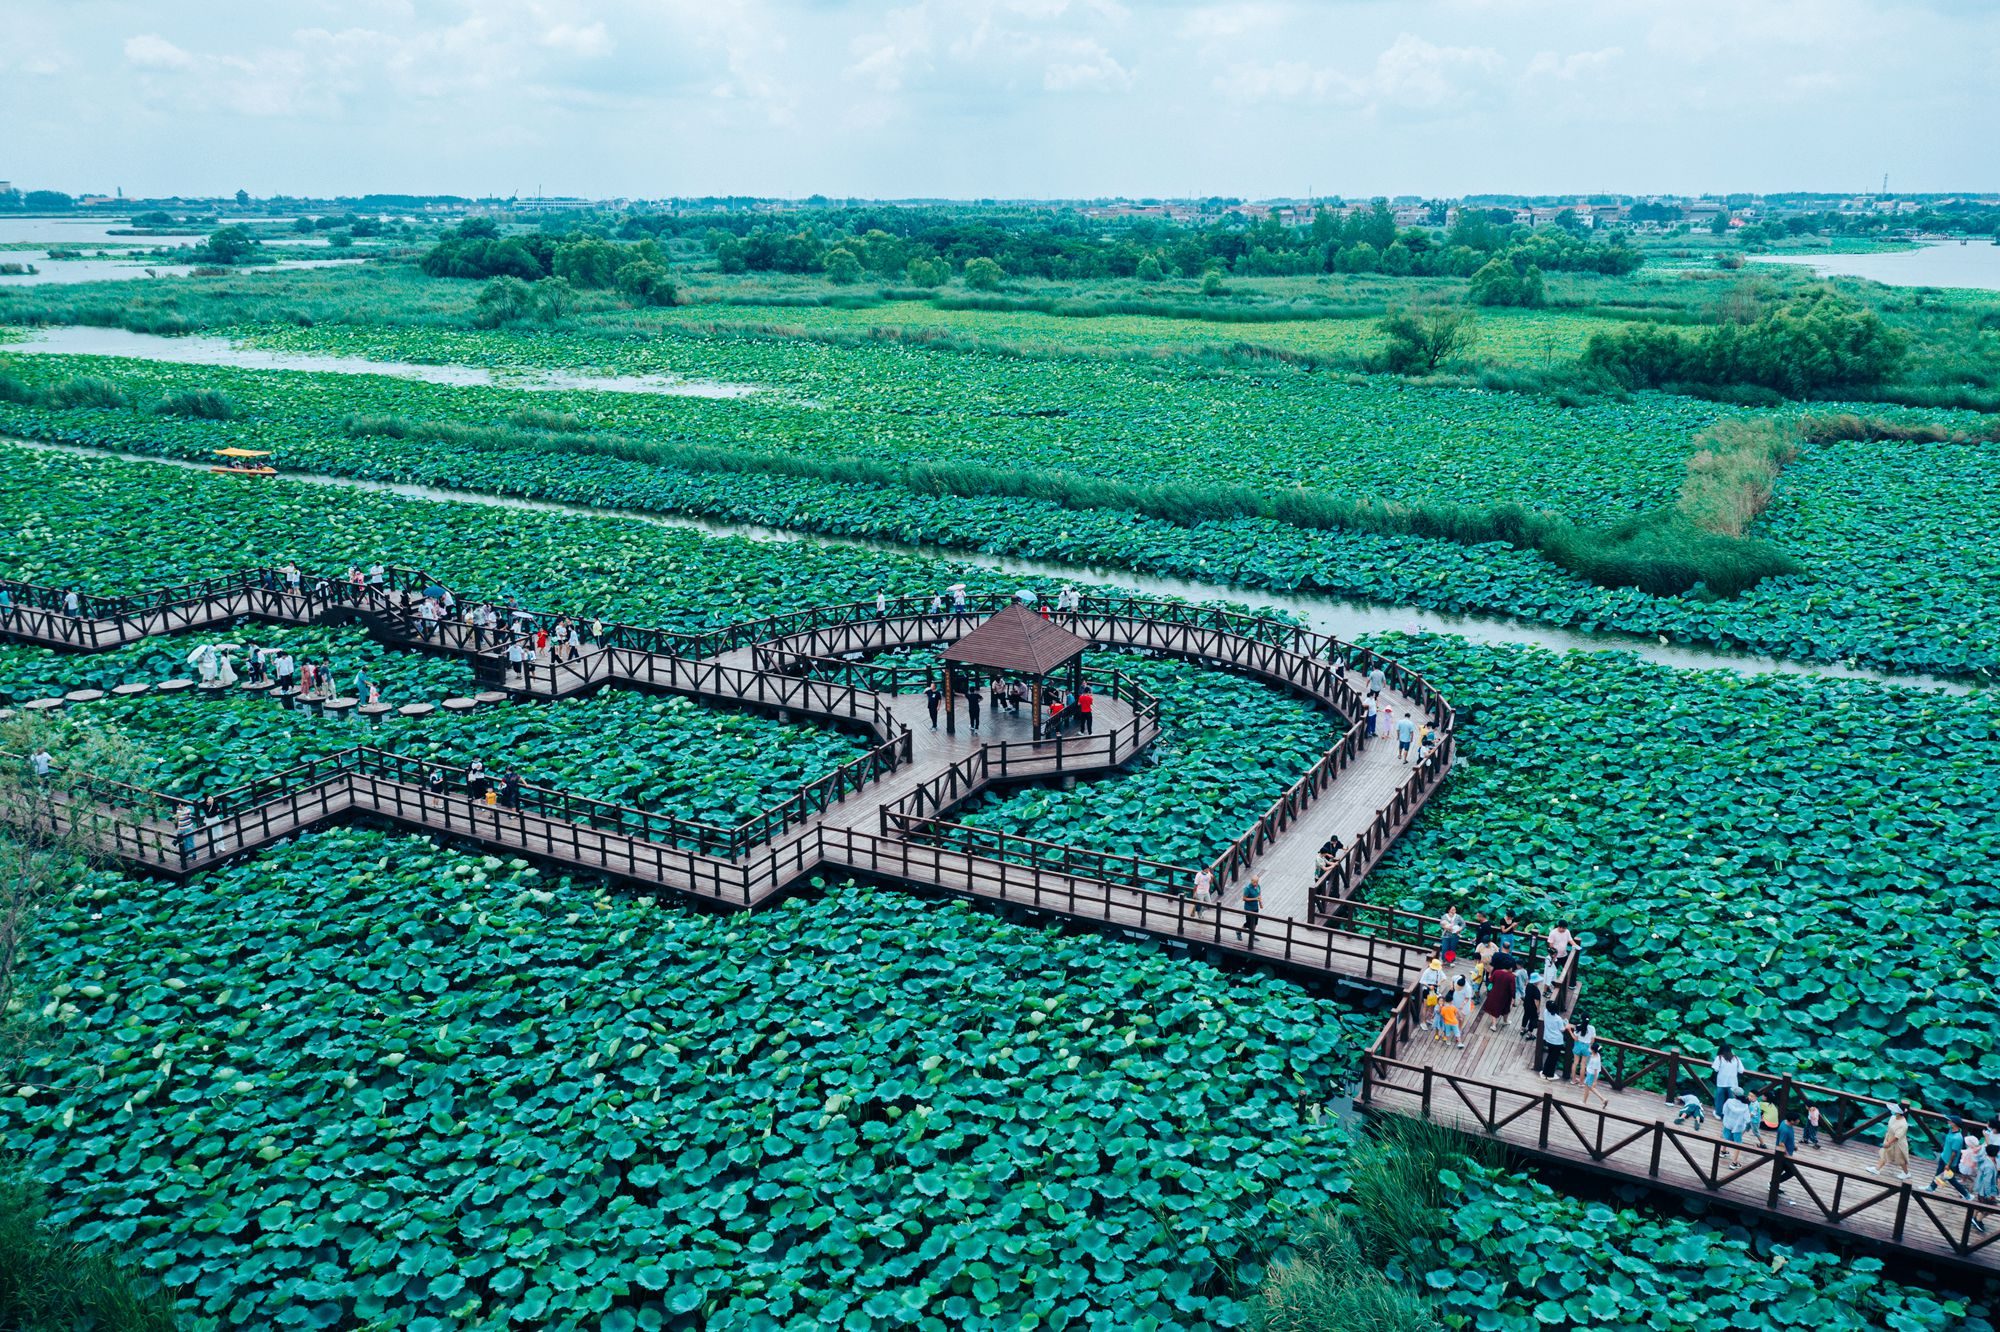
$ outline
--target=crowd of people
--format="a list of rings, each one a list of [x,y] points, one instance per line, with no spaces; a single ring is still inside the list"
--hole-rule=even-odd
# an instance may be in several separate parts
[[[1019,717],[1032,698],[1027,683],[994,675],[982,691],[980,679],[959,672],[948,682],[933,680],[923,692],[931,730],[956,736],[958,707],[964,705],[971,734],[978,734],[988,709]],[[1082,734],[1094,732],[1095,697],[1086,681],[1079,690],[1054,692],[1048,705],[1048,714],[1039,736],[1050,739],[1072,729]]]

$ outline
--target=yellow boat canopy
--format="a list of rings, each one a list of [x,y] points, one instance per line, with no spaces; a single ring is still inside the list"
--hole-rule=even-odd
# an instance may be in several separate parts
[[[233,458],[260,458],[272,456],[269,452],[245,450],[234,448],[225,448],[212,451],[215,456]]]

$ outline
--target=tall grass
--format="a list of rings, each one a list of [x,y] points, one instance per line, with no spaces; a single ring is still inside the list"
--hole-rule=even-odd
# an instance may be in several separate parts
[[[1350,1190],[1344,1202],[1305,1217],[1290,1231],[1255,1300],[1256,1325],[1268,1332],[1429,1332],[1441,1326],[1438,1310],[1423,1290],[1393,1281],[1384,1273],[1394,1269],[1408,1282],[1427,1248],[1447,1238],[1458,1191],[1446,1174],[1471,1162],[1493,1167],[1501,1161],[1498,1145],[1420,1121],[1392,1118],[1373,1122],[1373,1134],[1358,1141],[1349,1162]]]
[[[1735,595],[1767,577],[1798,571],[1794,560],[1765,543],[1728,538],[1701,529],[1676,510],[1657,511],[1607,527],[1586,528],[1559,516],[1507,504],[1483,508],[1460,505],[1407,505],[1358,500],[1303,488],[1273,491],[1238,484],[1140,483],[1047,469],[1011,469],[957,462],[903,462],[854,457],[813,458],[784,452],[676,441],[650,441],[603,433],[559,433],[388,417],[358,417],[345,422],[350,435],[430,439],[488,451],[531,450],[565,455],[590,454],[691,472],[775,475],[835,484],[897,487],[920,494],[1031,499],[1079,510],[1111,510],[1138,514],[1185,527],[1231,518],[1261,518],[1305,529],[1413,535],[1471,545],[1498,543],[1536,552],[1586,580],[1608,587],[1634,587],[1655,595],[1676,595],[1701,587],[1721,596]]]
[[[40,1188],[17,1170],[0,1169],[0,1328],[39,1332],[68,1332],[72,1329],[90,1329],[94,1332],[172,1332],[177,1320],[171,1296],[112,1256],[73,1242],[47,1225],[45,1198]]]
[[[1200,300],[1168,300],[1125,297],[1066,297],[967,293],[935,296],[930,304],[941,310],[988,312],[1029,312],[1061,317],[1096,318],[1115,316],[1138,316],[1220,323],[1262,323],[1379,318],[1388,311],[1387,302],[1339,303],[1311,299],[1257,304]]]
[[[1740,537],[1770,502],[1778,475],[1800,452],[1799,430],[1767,419],[1751,420],[1730,419],[1717,422],[1696,437],[1697,451],[1689,458],[1677,508],[1698,529],[1728,537]]]

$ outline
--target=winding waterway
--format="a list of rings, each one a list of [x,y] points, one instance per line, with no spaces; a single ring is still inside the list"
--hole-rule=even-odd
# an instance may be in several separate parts
[[[1581,633],[1504,617],[1446,614],[1409,606],[1391,606],[1302,593],[1279,593],[1227,584],[1139,574],[1128,570],[876,539],[831,536],[700,518],[524,498],[474,491],[287,471],[285,481],[402,496],[406,498],[594,518],[614,518],[723,537],[949,560],[1023,578],[1115,588],[1143,595],[1203,602],[1228,601],[1262,612],[1282,612],[1323,633],[1349,640],[1361,635],[1390,632],[1454,635],[1480,645],[1527,645],[1558,652],[1624,652],[1673,669],[1727,671],[1746,676],[1779,674],[1853,680],[1954,694],[1976,693],[1977,686],[1927,675],[1886,673],[1851,667],[1683,646],[1625,635]],[[8,438],[0,441],[17,447],[207,472],[210,464],[80,446]]]
[[[685,379],[666,375],[588,375],[556,370],[500,371],[460,364],[390,361],[357,356],[258,349],[216,336],[168,336],[81,325],[32,328],[19,340],[0,342],[0,353],[116,357],[179,364],[390,377],[442,385],[501,388],[534,391],[571,390],[713,398],[738,398],[760,391],[753,385]],[[344,261],[292,261],[295,266]]]

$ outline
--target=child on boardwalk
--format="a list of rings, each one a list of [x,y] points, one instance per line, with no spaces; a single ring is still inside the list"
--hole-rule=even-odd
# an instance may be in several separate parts
[[[1460,1011],[1455,1001],[1447,998],[1439,1005],[1440,1039],[1449,1040],[1456,1048],[1463,1049],[1465,1045],[1461,1032],[1460,1021]]]

